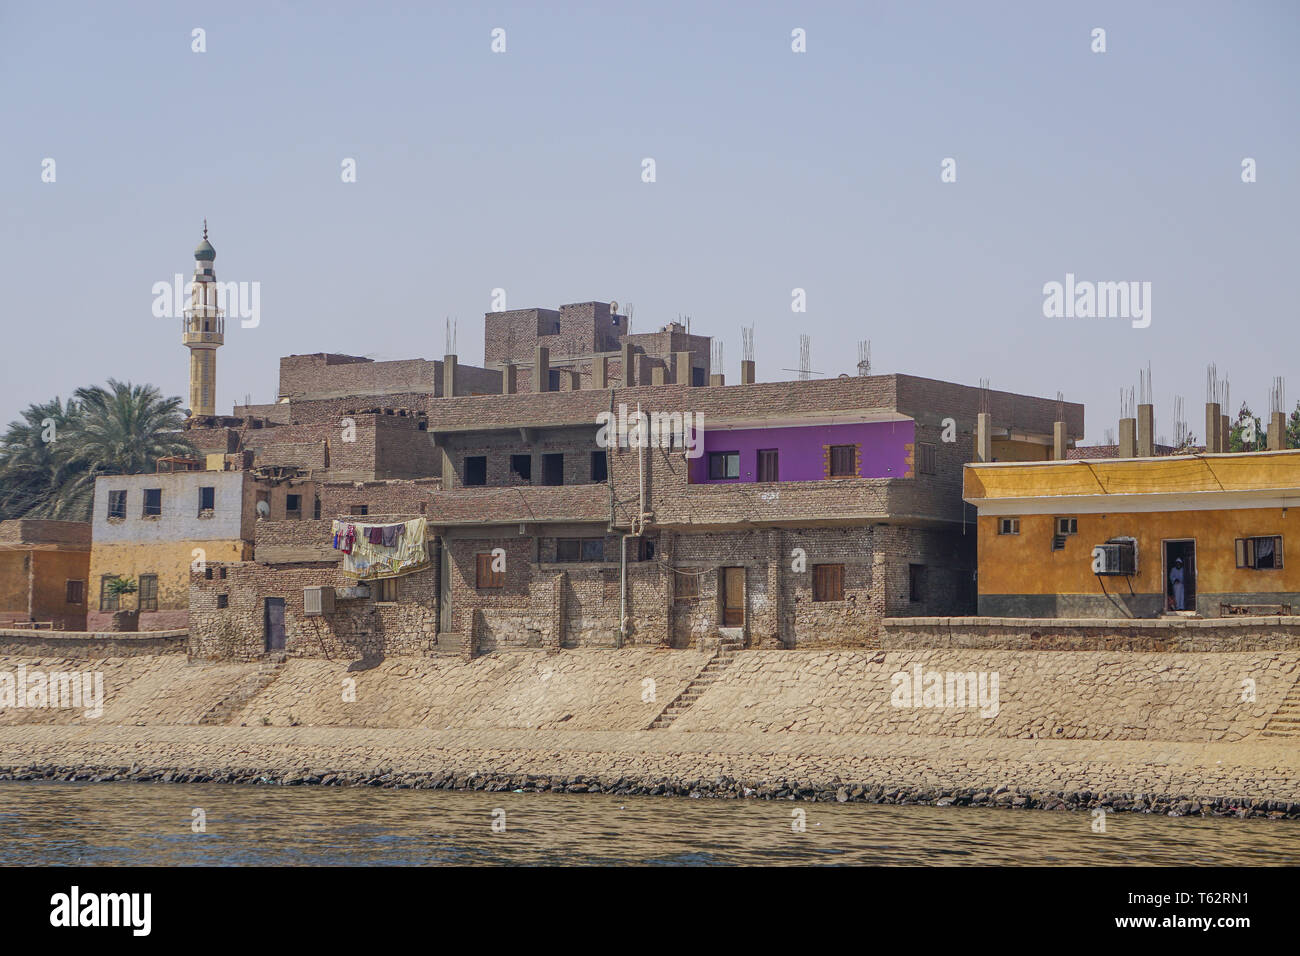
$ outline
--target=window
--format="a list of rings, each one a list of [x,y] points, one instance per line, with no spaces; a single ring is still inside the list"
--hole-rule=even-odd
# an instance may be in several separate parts
[[[542,455],[543,473],[543,484],[549,486],[558,486],[564,484],[564,457],[562,453],[551,453]]]
[[[813,565],[813,602],[840,601],[844,599],[843,589],[844,565],[840,564]]]
[[[759,482],[777,482],[779,478],[779,452],[775,448],[757,451],[757,473]]]
[[[157,488],[153,489],[145,489],[143,493],[143,509],[142,514],[146,517],[156,517],[161,516],[162,510],[162,489]]]
[[[220,579],[225,580],[227,577],[227,568],[223,566],[219,568],[218,575]]]
[[[127,494],[126,490],[117,490],[108,492],[108,513],[107,517],[111,519],[125,519],[127,514]]]
[[[1056,534],[1061,535],[1070,535],[1077,534],[1077,518],[1073,517],[1058,517],[1056,520]]]
[[[703,367],[691,367],[691,383],[693,387],[702,387],[707,384],[706,371]]]
[[[386,578],[373,581],[373,592],[375,601],[383,603],[392,603],[397,601],[398,589],[398,578]]]
[[[556,392],[560,390],[560,371],[557,369],[551,369],[548,373],[548,386],[547,391]]]
[[[467,456],[464,461],[463,476],[463,486],[482,486],[486,484],[486,456]]]
[[[207,581],[213,579],[213,567],[204,567],[204,577]]]
[[[557,539],[556,546],[556,562],[604,562],[604,538],[593,538],[583,539],[571,538],[569,539]]]
[[[531,481],[531,472],[532,456],[529,454],[514,454],[510,456],[510,471],[524,481]]]
[[[218,609],[223,609],[228,608],[229,601],[228,598],[228,594],[217,594],[217,603],[216,605]]]
[[[674,569],[674,602],[679,603],[690,603],[699,599],[700,575],[697,571]]]
[[[857,473],[856,460],[856,447],[852,445],[831,445],[829,449],[829,477],[855,477]]]
[[[480,589],[503,588],[504,584],[504,570],[498,571],[493,570],[494,555],[490,553],[481,553],[477,555],[476,582],[476,587]]]
[[[1018,518],[998,518],[998,535],[1019,535],[1020,523]]]
[[[142,574],[139,578],[138,585],[138,610],[143,611],[154,611],[158,610],[157,585],[157,576],[152,574],[146,575]]]
[[[638,539],[637,550],[635,560],[644,562],[653,560],[655,555],[655,540],[648,538],[642,537]]]
[[[1282,569],[1283,565],[1283,545],[1281,536],[1265,536],[1236,539],[1236,567],[1241,568],[1250,568],[1258,570]]]
[[[109,590],[109,582],[113,580],[115,576],[110,574],[101,576],[101,584],[100,607],[100,611],[115,611],[119,609],[119,596]]]
[[[199,487],[199,513],[214,511],[215,506],[215,487]]]
[[[909,600],[914,603],[923,601],[923,589],[925,573],[925,565],[909,564]]]
[[[918,474],[932,475],[937,473],[937,447],[934,443],[920,442],[916,446],[916,469]]]
[[[313,515],[314,520],[320,520],[322,511],[320,496],[314,496]]]
[[[709,454],[709,476],[710,480],[730,479],[739,477],[739,452],[732,451],[728,452],[714,452]]]
[[[368,516],[368,505],[352,505],[349,509],[349,515],[354,516]]]
[[[593,483],[603,482],[607,480],[607,459],[606,452],[602,450],[591,452],[591,479]]]
[[[85,582],[81,580],[67,580],[65,587],[65,603],[69,604],[78,605],[84,603],[85,595]]]
[[[301,511],[302,507],[302,496],[298,494],[288,494],[286,497],[286,519],[300,519],[302,515]]]

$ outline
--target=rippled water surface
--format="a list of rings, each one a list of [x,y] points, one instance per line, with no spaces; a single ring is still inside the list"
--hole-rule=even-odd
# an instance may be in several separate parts
[[[1173,818],[1124,813],[1107,816],[1107,833],[1093,833],[1090,813],[669,798],[219,785],[36,783],[0,783],[0,865],[232,865],[627,864],[668,865],[792,864],[903,864],[910,865],[1053,864],[1138,865],[1187,864],[1295,865],[1300,862],[1300,822]],[[196,807],[206,813],[206,833],[191,829]],[[793,832],[794,810],[804,810],[805,831]],[[505,832],[493,831],[494,812],[504,811]]]

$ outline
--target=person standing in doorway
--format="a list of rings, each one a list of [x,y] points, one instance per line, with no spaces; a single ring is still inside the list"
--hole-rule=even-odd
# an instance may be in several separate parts
[[[1182,558],[1177,558],[1169,576],[1172,592],[1174,610],[1180,611],[1185,610],[1184,572]]]

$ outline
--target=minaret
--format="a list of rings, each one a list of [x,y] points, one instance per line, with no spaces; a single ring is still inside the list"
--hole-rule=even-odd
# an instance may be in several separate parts
[[[189,404],[192,416],[215,416],[216,380],[216,349],[224,343],[224,314],[218,306],[217,286],[213,266],[215,250],[208,240],[206,219],[204,220],[203,239],[194,252],[195,269],[191,287],[191,304],[185,311],[182,328],[184,344],[190,351]]]

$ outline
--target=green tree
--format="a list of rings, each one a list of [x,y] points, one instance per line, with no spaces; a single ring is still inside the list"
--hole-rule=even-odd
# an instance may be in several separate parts
[[[1300,401],[1298,401],[1296,407],[1292,412],[1289,418],[1287,426],[1287,442],[1286,444],[1288,448],[1300,448]]]
[[[101,475],[153,472],[159,457],[194,454],[182,431],[181,399],[163,397],[155,386],[124,383],[110,379],[106,386],[79,387],[65,407],[57,399],[29,407],[0,439],[0,518],[35,517],[90,521],[95,478]]]

